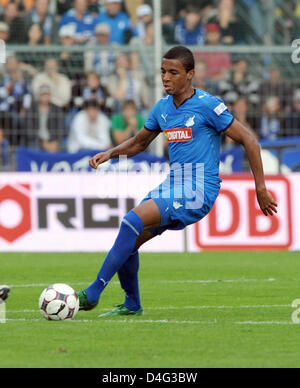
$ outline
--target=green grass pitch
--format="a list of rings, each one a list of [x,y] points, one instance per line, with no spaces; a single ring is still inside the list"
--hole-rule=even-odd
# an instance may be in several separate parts
[[[79,312],[73,322],[47,322],[38,311],[38,298],[45,286],[57,282],[64,282],[79,290],[93,281],[105,254],[63,253],[50,254],[14,253],[0,253],[0,283],[12,285],[10,297],[6,305],[6,323],[0,324],[0,367],[94,367],[101,368],[124,367],[167,367],[171,368],[196,367],[300,367],[299,337],[300,333],[300,324],[293,324],[291,317],[295,309],[291,305],[295,299],[300,299],[300,252],[210,252],[195,254],[141,254],[140,284],[144,315],[140,317],[97,318],[99,314],[110,309],[116,303],[123,302],[123,294],[115,277],[103,294],[98,308],[90,312]]]

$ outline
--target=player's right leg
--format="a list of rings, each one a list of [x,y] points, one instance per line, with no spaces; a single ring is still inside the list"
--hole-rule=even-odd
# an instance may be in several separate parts
[[[100,315],[100,317],[107,317],[125,315],[143,315],[143,310],[141,304],[139,288],[138,272],[139,268],[139,252],[138,250],[142,244],[143,244],[156,236],[156,234],[154,234],[150,231],[146,231],[138,237],[136,242],[134,251],[129,258],[118,271],[118,275],[121,287],[124,291],[125,295],[125,299],[124,303],[116,305],[116,308],[109,312],[104,314]]]
[[[0,299],[1,301],[5,301],[8,297],[10,292],[10,288],[6,285],[0,285]]]
[[[123,304],[128,310],[133,311],[138,311],[142,309],[140,298],[138,277],[139,263],[139,249],[141,245],[150,240],[156,236],[150,231],[144,231],[144,233],[138,237],[136,242],[134,251],[131,254],[129,258],[118,271],[118,275],[122,289],[124,290],[125,296],[125,300]]]

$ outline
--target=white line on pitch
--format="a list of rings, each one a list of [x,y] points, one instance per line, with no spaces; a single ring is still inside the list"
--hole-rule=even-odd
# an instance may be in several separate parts
[[[201,284],[220,283],[234,283],[261,282],[274,282],[277,280],[273,278],[268,278],[270,279],[238,279],[226,280],[228,279],[221,280],[223,279],[215,280],[171,280],[161,281],[158,283],[164,283],[168,284],[177,283],[197,283]]]
[[[193,309],[197,310],[208,309],[243,309],[257,309],[280,308],[292,308],[292,306],[288,304],[283,304],[281,305],[252,305],[230,306],[223,306],[225,305],[219,306],[207,306],[203,305],[195,306],[175,306],[153,307],[146,307],[145,310],[159,311],[160,310],[172,310]],[[35,313],[39,312],[39,310],[7,310],[7,313]],[[108,311],[112,309],[110,308],[104,308],[100,310],[103,311]]]
[[[182,306],[184,307],[179,306],[175,306],[157,307],[146,307],[147,310],[171,310],[192,309],[246,309],[273,308],[278,308],[293,307],[289,304],[284,304],[280,305],[254,305],[228,306],[224,305],[218,306],[212,306],[214,305],[208,306],[203,305],[195,306]]]
[[[95,320],[79,320],[75,319],[71,321],[67,321],[65,322],[78,323],[95,323],[97,322],[106,323],[147,323],[178,324],[191,324],[195,325],[210,324],[216,324],[217,322],[216,320],[206,321],[188,321],[182,320],[184,321],[170,320],[145,320],[135,319],[137,320],[131,319],[126,319],[118,320],[120,319],[112,320],[103,319]],[[38,319],[31,319],[22,318],[18,319],[6,319],[6,321],[17,322],[41,322],[46,320],[42,318]]]
[[[11,288],[31,288],[44,287],[48,287],[51,283],[42,283],[38,284],[20,284],[10,285]],[[85,286],[90,283],[86,282],[80,282],[78,283],[72,283],[74,287],[75,286]],[[53,282],[52,284],[54,284]]]
[[[69,322],[76,323],[113,323],[122,324],[135,323],[133,324],[142,323],[148,323],[153,324],[157,323],[161,324],[194,325],[205,325],[218,324],[218,320],[204,321],[188,321],[182,320],[184,321],[170,320],[150,320],[130,319],[114,320],[100,319],[98,320],[74,320]],[[257,321],[259,322],[251,321],[243,321],[241,322],[233,322],[233,324],[240,325],[292,325],[296,326],[297,325],[290,321]],[[23,318],[19,319],[6,319],[7,322],[41,322],[46,320],[41,318],[39,319],[28,319]]]
[[[198,279],[190,280],[157,280],[159,281],[152,280],[148,280],[152,283],[167,284],[180,284],[184,283],[189,284],[203,284],[226,283],[235,283],[268,282],[274,282],[277,280],[273,278],[265,279],[245,279],[220,279],[196,280]],[[50,283],[43,283],[39,284],[20,284],[10,285],[11,288],[27,288],[44,287],[48,287]],[[88,282],[81,282],[77,283],[72,283],[73,286],[84,286],[90,283]],[[110,283],[113,284],[119,284],[118,280]],[[147,279],[140,282],[143,283],[147,283]]]
[[[240,325],[297,325],[291,321],[243,321],[241,322],[235,322],[235,324]]]

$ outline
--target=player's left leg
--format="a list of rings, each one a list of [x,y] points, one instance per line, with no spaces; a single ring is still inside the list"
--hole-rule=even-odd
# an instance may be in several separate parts
[[[159,208],[153,200],[148,200],[129,212],[123,219],[117,238],[112,248],[109,252],[102,266],[94,283],[78,294],[80,301],[80,308],[86,310],[94,308],[97,304],[101,294],[115,273],[119,270],[128,259],[132,252],[134,251],[137,238],[145,232],[143,231],[159,226],[161,217]]]

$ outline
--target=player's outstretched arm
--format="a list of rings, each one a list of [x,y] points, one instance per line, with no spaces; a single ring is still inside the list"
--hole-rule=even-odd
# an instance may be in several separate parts
[[[235,141],[243,145],[246,151],[250,165],[252,171],[254,176],[256,188],[257,199],[261,209],[266,216],[271,215],[272,217],[274,213],[277,213],[277,204],[270,193],[267,190],[265,183],[263,167],[262,161],[261,157],[260,146],[255,137],[249,130],[236,120],[234,120],[232,124],[225,132],[225,134]]]
[[[134,137],[122,143],[118,146],[108,150],[106,152],[102,152],[97,154],[92,158],[91,158],[89,162],[91,167],[95,169],[101,164],[113,158],[117,158],[121,155],[125,155],[129,157],[135,156],[141,152],[145,151],[150,144],[161,132],[159,131],[150,131],[144,128],[138,132]]]

